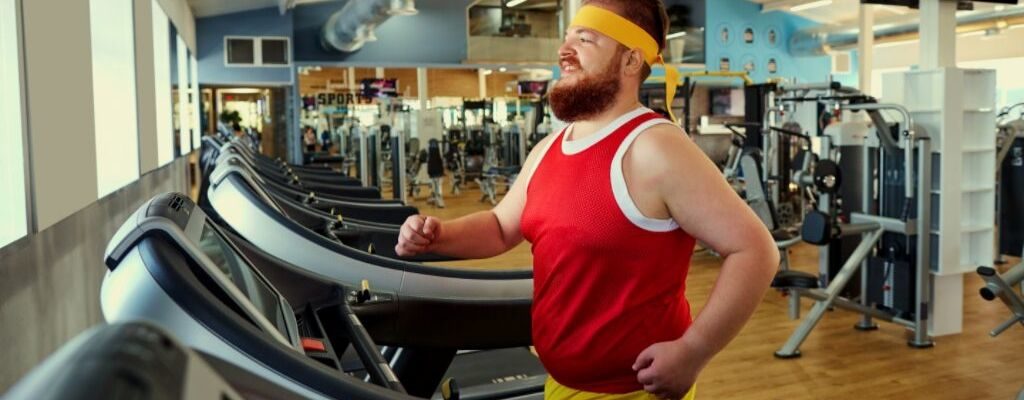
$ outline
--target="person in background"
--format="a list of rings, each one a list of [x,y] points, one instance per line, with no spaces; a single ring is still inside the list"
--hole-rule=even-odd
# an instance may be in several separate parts
[[[232,131],[234,136],[238,141],[251,149],[258,151],[255,144],[253,140],[243,129],[238,122],[232,122]]]
[[[331,150],[334,144],[331,133],[329,130],[322,131],[320,136],[321,144],[321,151],[329,153]]]
[[[304,130],[303,139],[303,143],[305,147],[305,151],[308,153],[316,152],[317,139],[314,130],[311,126],[305,126]]]

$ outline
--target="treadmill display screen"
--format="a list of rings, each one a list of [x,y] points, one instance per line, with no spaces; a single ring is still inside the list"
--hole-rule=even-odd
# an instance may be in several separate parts
[[[221,236],[208,225],[204,225],[199,245],[202,250],[245,296],[265,318],[272,323],[285,338],[289,337],[288,332],[281,308],[281,301],[278,295],[272,290],[267,282],[249,266]]]

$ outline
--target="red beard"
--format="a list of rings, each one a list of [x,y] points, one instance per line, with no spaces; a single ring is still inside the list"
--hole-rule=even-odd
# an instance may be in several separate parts
[[[589,74],[581,76],[573,85],[561,80],[554,86],[549,94],[549,101],[553,112],[558,119],[567,122],[573,122],[592,118],[611,108],[621,87],[619,76],[621,69],[616,56],[605,71],[593,75]],[[578,60],[571,59],[569,64],[579,66]]]

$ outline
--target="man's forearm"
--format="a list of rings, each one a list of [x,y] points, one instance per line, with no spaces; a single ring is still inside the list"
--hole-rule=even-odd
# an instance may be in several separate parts
[[[481,211],[453,220],[443,222],[441,234],[429,248],[430,252],[452,257],[472,259],[485,258],[496,256],[505,252],[509,247],[505,239],[498,219],[492,211]]]
[[[693,351],[699,352],[706,362],[725,347],[739,332],[758,306],[769,286],[778,264],[778,254],[774,247],[759,251],[754,250],[735,253],[726,257],[718,278],[705,306],[681,339],[684,346]]]

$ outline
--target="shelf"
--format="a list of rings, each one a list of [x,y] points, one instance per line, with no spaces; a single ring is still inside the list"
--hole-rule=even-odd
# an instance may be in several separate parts
[[[990,186],[986,186],[966,187],[962,188],[962,192],[964,193],[968,193],[983,192],[993,190],[995,189],[994,185],[988,185]]]
[[[960,234],[970,234],[975,233],[984,232],[988,230],[993,230],[995,229],[994,225],[969,225],[960,227]],[[938,229],[930,229],[929,232],[934,235],[942,235]]]
[[[995,225],[989,224],[979,224],[977,225],[971,225],[961,226],[961,233],[972,233],[983,232],[989,230],[993,230]]]
[[[954,271],[945,271],[939,272],[931,271],[932,276],[947,276],[962,275],[970,273],[975,273],[979,265],[960,265],[958,270]]]
[[[963,152],[966,153],[976,153],[991,152],[995,152],[996,150],[995,148],[991,147],[965,147],[967,148],[963,148]]]
[[[989,108],[985,107],[987,108],[966,108],[965,107],[964,112],[975,113],[984,113],[993,112],[995,108]]]
[[[994,184],[989,186],[965,187],[961,189],[961,193],[973,193],[980,192],[991,191],[995,189]],[[941,189],[932,189],[930,192],[933,194],[939,194],[943,193]]]

